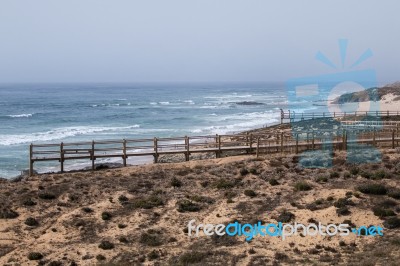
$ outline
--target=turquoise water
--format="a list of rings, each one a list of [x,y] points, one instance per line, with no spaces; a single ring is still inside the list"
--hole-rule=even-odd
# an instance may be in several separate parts
[[[274,83],[262,84],[96,84],[0,85],[0,177],[13,177],[28,167],[28,147],[30,143],[54,143],[90,140],[155,137],[219,134],[235,132],[269,125],[279,122],[279,108],[286,108],[287,100],[284,84]],[[299,102],[297,112],[311,108],[310,104]],[[52,165],[46,165],[40,170],[44,171]]]

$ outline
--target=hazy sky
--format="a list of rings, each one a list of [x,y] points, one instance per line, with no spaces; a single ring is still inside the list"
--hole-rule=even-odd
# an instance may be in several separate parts
[[[32,1],[10,0],[0,0],[0,82],[123,82],[202,81],[282,81],[290,78],[336,72],[315,60],[315,54],[320,50],[339,65],[340,59],[337,40],[341,38],[349,39],[347,65],[351,64],[369,47],[374,53],[373,57],[356,69],[375,68],[380,82],[400,80],[399,66],[400,62],[400,15],[400,1],[380,1],[278,0],[116,0],[36,0]]]

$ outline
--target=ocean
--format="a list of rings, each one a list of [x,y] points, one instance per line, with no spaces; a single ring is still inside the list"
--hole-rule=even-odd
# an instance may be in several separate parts
[[[20,171],[28,168],[28,148],[30,143],[52,143],[131,138],[185,136],[233,133],[279,123],[280,108],[287,109],[287,97],[284,83],[216,84],[182,84],[17,84],[0,84],[0,177],[9,178],[19,175]],[[38,172],[57,171],[57,162],[41,165]],[[306,102],[299,102],[295,109],[299,112],[317,108]]]

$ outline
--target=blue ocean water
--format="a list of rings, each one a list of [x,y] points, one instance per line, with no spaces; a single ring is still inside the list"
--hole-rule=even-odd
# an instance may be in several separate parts
[[[54,143],[111,139],[218,134],[231,133],[278,123],[280,114],[279,108],[286,109],[287,99],[284,84],[276,83],[253,84],[36,84],[0,85],[0,177],[8,178],[19,174],[21,170],[28,168],[28,147],[30,143]],[[297,111],[314,108],[308,103],[299,101]]]

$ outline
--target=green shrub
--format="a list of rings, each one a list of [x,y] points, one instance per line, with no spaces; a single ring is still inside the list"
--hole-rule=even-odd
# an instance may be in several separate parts
[[[279,222],[285,223],[289,223],[291,221],[295,218],[295,215],[292,213],[288,211],[284,210],[284,211],[280,213],[280,214],[277,218],[276,220]]]
[[[188,251],[180,256],[179,259],[180,264],[183,265],[199,264],[200,263],[207,257],[207,254],[205,253],[194,251]]]
[[[178,207],[178,211],[181,212],[197,212],[201,210],[201,206],[188,200],[182,200],[178,202],[177,203]]]
[[[118,197],[118,201],[122,204],[130,200],[124,195],[121,195]]]
[[[139,242],[144,245],[154,247],[162,245],[162,240],[160,236],[159,232],[151,231],[153,230],[149,230],[146,232],[141,234],[140,237]]]
[[[334,204],[335,207],[340,208],[350,205],[354,205],[352,201],[346,198],[339,198]]]
[[[312,189],[312,186],[306,182],[304,181],[300,181],[295,184],[295,190],[300,191],[308,191]]]
[[[350,214],[351,213],[347,207],[345,206],[343,207],[341,207],[336,210],[336,213],[340,216],[345,216]]]
[[[392,210],[383,208],[379,206],[377,206],[372,209],[374,214],[375,215],[381,218],[389,216],[395,216],[395,214]]]
[[[245,168],[241,168],[240,170],[240,174],[241,176],[245,176],[245,175],[249,174],[249,171]]]
[[[340,176],[341,175],[337,172],[331,172],[330,174],[330,178],[339,178]]]
[[[96,257],[97,260],[100,261],[105,261],[106,259],[106,257],[104,255],[98,254]]]
[[[377,171],[373,174],[372,179],[378,180],[386,178],[388,178],[388,177],[387,173],[383,170],[379,170]]]
[[[350,169],[350,173],[353,175],[358,175],[360,171],[358,167],[353,167]]]
[[[99,245],[98,247],[104,250],[109,250],[114,249],[115,245],[112,243],[108,241],[103,240]]]
[[[364,184],[359,186],[358,189],[361,192],[365,194],[380,195],[385,195],[387,192],[387,188],[383,185],[374,183],[370,183],[368,184]]]
[[[34,227],[39,225],[38,221],[34,218],[32,217],[30,217],[25,220],[25,224],[29,226]]]
[[[104,221],[111,220],[112,216],[112,214],[108,212],[102,212],[101,217]]]
[[[256,193],[254,190],[245,190],[244,193],[246,196],[251,197],[256,197],[257,194]]]
[[[400,226],[400,219],[396,217],[389,217],[383,224],[386,228],[391,229],[399,228]]]
[[[94,210],[89,207],[83,207],[82,210],[83,212],[88,213],[92,213],[93,211]]]
[[[250,173],[254,175],[258,175],[259,174],[256,168],[251,168],[249,171]]]
[[[328,178],[325,176],[319,176],[316,178],[316,182],[320,183],[324,183],[328,182]]]
[[[37,252],[30,252],[28,255],[28,259],[31,260],[40,260],[44,257],[43,256],[41,253]]]
[[[160,257],[159,253],[155,250],[154,250],[150,252],[147,256],[150,261],[158,259]]]
[[[153,195],[146,198],[142,198],[134,200],[133,201],[132,203],[133,207],[137,208],[146,209],[151,209],[155,207],[161,206],[164,204],[162,199],[159,197],[155,195]]]
[[[389,189],[388,196],[393,198],[396,199],[400,199],[400,189],[391,189],[390,191]]]
[[[29,198],[30,199],[25,199],[27,200],[23,201],[23,205],[26,206],[33,206],[37,205],[37,203],[33,201],[33,200]]]
[[[279,185],[279,183],[275,178],[271,178],[270,180],[269,178],[269,183],[272,187],[273,186]]]
[[[181,187],[182,186],[182,182],[178,179],[175,177],[173,178],[172,178],[171,182],[171,186],[177,188],[177,187]]]
[[[57,198],[56,195],[50,192],[40,192],[38,195],[39,198],[46,200],[52,200]]]
[[[233,181],[225,179],[220,179],[215,182],[214,182],[213,186],[218,189],[229,189],[235,187],[236,183]]]
[[[8,208],[4,208],[4,207],[0,209],[0,219],[14,219],[18,217],[19,215],[18,213]]]

